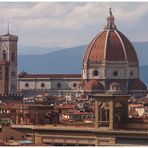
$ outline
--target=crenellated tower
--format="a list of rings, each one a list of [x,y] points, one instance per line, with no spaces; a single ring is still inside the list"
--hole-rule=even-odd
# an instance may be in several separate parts
[[[18,36],[10,34],[8,28],[8,33],[4,35],[0,36],[0,82],[3,82],[0,84],[2,84],[0,88],[0,94],[16,94],[17,92],[17,46]]]

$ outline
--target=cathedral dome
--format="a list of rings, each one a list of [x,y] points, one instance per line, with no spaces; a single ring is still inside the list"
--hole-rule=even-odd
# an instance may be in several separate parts
[[[85,53],[83,58],[83,62],[82,77],[85,83],[83,88],[85,89],[83,90],[100,90],[106,92],[120,92],[125,93],[129,92],[132,96],[136,96],[140,97],[147,92],[147,89],[145,85],[139,78],[139,67],[138,58],[135,50],[132,44],[125,35],[118,30],[114,22],[114,17],[112,13],[111,8],[109,8],[109,15],[107,18],[107,23],[103,31],[96,36],[91,42],[88,46]]]
[[[84,63],[89,62],[93,63],[97,62],[101,63],[107,61],[126,61],[130,63],[132,62],[138,65],[138,59],[135,50],[133,46],[126,36],[121,33],[116,27],[114,23],[114,17],[112,14],[111,9],[110,7],[109,15],[107,18],[107,24],[104,28],[104,30],[95,37],[91,42],[87,48],[84,56],[83,61]]]

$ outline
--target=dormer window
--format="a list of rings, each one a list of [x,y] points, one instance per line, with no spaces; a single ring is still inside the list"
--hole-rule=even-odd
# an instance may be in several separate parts
[[[110,90],[113,91],[120,91],[121,89],[121,85],[118,83],[115,82],[110,85]]]

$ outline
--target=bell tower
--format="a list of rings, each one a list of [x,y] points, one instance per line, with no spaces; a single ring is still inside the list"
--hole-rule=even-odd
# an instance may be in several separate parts
[[[124,124],[126,120],[127,117],[128,119],[128,99],[131,97],[128,95],[124,95],[110,94],[104,93],[106,94],[100,94],[93,96],[95,99],[95,126],[97,129],[106,130],[111,130],[121,128]]]
[[[1,87],[5,86],[5,90],[4,88],[0,88],[4,90],[2,91],[0,91],[1,94],[16,94],[17,92],[17,46],[18,36],[10,34],[9,31],[9,26],[8,29],[8,33],[4,35],[0,36],[0,60],[2,64],[0,66],[1,70],[1,74],[4,85]]]

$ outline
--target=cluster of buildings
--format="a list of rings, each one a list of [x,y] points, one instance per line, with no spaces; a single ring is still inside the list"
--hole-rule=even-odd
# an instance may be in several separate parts
[[[0,139],[3,144],[10,145],[21,145],[22,143],[25,145],[33,144],[44,145],[73,145],[78,146],[85,145],[89,146],[102,145],[143,145],[148,144],[148,138],[147,127],[148,123],[147,94],[148,93],[146,85],[139,79],[139,64],[137,55],[132,44],[124,34],[119,31],[115,24],[114,16],[110,7],[106,24],[102,32],[95,37],[88,46],[83,57],[82,75],[78,74],[29,74],[25,72],[20,73],[17,78],[17,43],[18,37],[9,33],[0,37],[0,95],[0,122],[1,126],[0,134],[2,134],[3,130],[9,127],[14,132],[18,132],[19,138],[15,138],[11,135],[7,135],[5,139],[1,135]]]

